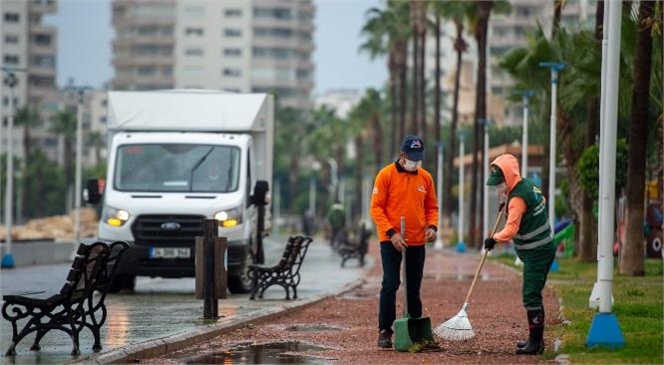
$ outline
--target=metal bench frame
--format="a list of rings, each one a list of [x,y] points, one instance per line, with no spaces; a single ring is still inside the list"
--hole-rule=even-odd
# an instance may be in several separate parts
[[[363,222],[359,227],[359,231],[354,240],[350,239],[347,231],[346,236],[342,241],[337,251],[342,256],[341,267],[344,268],[347,260],[354,259],[358,259],[359,261],[360,267],[364,267],[365,263],[364,258],[368,251],[369,238],[371,237],[371,232],[368,230]]]
[[[106,320],[107,312],[104,302],[108,286],[114,275],[122,254],[128,246],[127,242],[118,241],[111,244],[100,242],[79,245],[76,255],[62,288],[58,293],[49,294],[45,291],[3,296],[2,316],[12,324],[12,340],[5,356],[15,356],[18,343],[29,334],[37,332],[30,350],[40,350],[39,341],[51,330],[58,330],[69,334],[73,344],[72,355],[80,355],[79,335],[83,328],[89,328],[94,337],[93,351],[101,351],[100,330]],[[18,323],[27,320],[20,328]]]
[[[271,286],[276,285],[282,286],[286,292],[286,300],[290,300],[290,288],[293,292],[293,299],[297,299],[297,287],[300,282],[301,276],[299,272],[310,243],[312,242],[312,237],[294,236],[289,238],[288,242],[284,249],[282,257],[278,264],[273,266],[267,266],[260,264],[250,264],[248,273],[253,283],[250,299],[254,300],[257,293],[259,298],[263,298],[264,291]]]

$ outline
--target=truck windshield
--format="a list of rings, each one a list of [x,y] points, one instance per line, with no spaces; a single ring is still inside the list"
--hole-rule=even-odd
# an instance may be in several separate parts
[[[117,191],[164,192],[214,192],[223,193],[236,191],[239,185],[240,167],[240,149],[233,146],[224,146],[181,144],[133,144],[119,146],[115,170],[114,186]]]

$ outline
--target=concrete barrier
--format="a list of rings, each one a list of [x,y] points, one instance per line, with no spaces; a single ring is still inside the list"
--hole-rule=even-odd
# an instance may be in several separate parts
[[[21,267],[37,265],[43,265],[65,263],[70,263],[72,260],[78,245],[76,242],[67,240],[58,241],[48,240],[42,241],[17,241],[12,243],[11,251],[14,261],[15,267]],[[6,243],[0,244],[0,257],[4,257],[7,248]]]

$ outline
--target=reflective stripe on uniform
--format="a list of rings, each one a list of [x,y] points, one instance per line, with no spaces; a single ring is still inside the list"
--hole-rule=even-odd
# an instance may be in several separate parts
[[[546,223],[536,229],[524,235],[520,235],[516,234],[514,238],[521,240],[527,240],[532,238],[544,232],[551,227],[550,226],[547,221]]]
[[[533,242],[526,244],[521,245],[517,244],[514,245],[516,250],[528,250],[536,248],[544,245],[547,244],[552,241],[552,236],[551,238],[550,236],[545,238],[538,241]]]

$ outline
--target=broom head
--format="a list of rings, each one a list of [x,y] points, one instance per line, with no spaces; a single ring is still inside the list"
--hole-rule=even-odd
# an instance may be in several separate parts
[[[458,314],[447,321],[441,324],[434,329],[434,334],[439,337],[446,340],[457,341],[467,340],[475,336],[475,335],[467,315],[466,310],[468,306],[467,302],[458,313]]]

